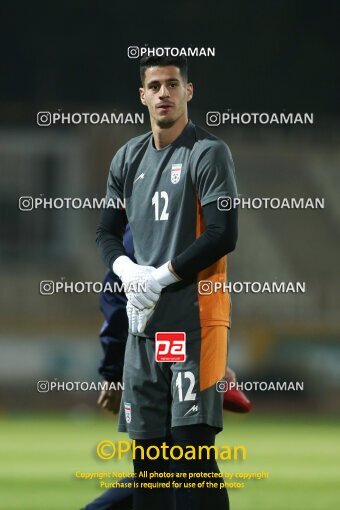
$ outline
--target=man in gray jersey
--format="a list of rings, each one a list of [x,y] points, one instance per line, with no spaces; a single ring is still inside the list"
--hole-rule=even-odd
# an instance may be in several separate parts
[[[224,142],[188,121],[187,104],[193,96],[193,87],[187,78],[187,63],[184,57],[146,57],[140,64],[142,84],[139,97],[149,111],[152,131],[131,140],[116,153],[111,164],[108,180],[107,197],[125,201],[125,210],[104,209],[97,231],[97,242],[103,258],[124,283],[128,300],[129,335],[126,347],[123,378],[124,390],[121,407],[119,430],[125,431],[142,446],[167,444],[185,447],[214,444],[215,434],[222,429],[222,393],[216,392],[216,383],[224,377],[227,357],[227,332],[230,325],[230,301],[228,293],[223,291],[223,284],[226,280],[226,255],[235,248],[237,236],[237,210],[219,210],[218,197],[236,197],[236,189],[233,163],[229,149]],[[209,501],[217,510],[229,508],[226,490],[207,489],[142,489],[138,479],[141,472],[171,472],[180,480],[184,472],[195,471],[203,477],[206,472],[218,472],[216,461],[207,457],[194,460],[175,460],[162,458],[155,461],[140,458],[134,459],[135,477],[134,510],[156,508],[197,509],[206,508]],[[128,220],[134,241],[136,264],[127,256],[122,243],[123,231]],[[200,281],[211,281],[211,293],[200,293]]]

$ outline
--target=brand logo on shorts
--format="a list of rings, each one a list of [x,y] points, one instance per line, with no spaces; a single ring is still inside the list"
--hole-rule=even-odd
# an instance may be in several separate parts
[[[182,164],[172,164],[171,173],[171,181],[173,184],[177,184],[180,180],[181,172],[182,168]]]
[[[124,402],[124,408],[126,421],[127,423],[131,423],[131,404],[129,403]]]
[[[186,358],[186,332],[157,332],[155,338],[155,360],[158,362],[184,362]]]
[[[195,404],[183,415],[185,416],[189,414],[191,412],[198,412],[198,405],[195,405]]]

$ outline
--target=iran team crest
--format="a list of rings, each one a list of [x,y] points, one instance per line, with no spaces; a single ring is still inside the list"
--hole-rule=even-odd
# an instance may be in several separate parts
[[[177,184],[180,180],[181,172],[182,168],[182,164],[172,164],[171,173],[171,181],[173,184]]]
[[[131,423],[131,404],[126,402],[124,402],[124,406],[126,422],[129,423]]]

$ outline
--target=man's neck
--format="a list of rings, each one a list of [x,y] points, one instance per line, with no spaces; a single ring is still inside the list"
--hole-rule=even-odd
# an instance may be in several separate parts
[[[153,135],[154,144],[156,149],[158,150],[163,148],[170,144],[179,137],[182,132],[186,126],[188,122],[188,117],[185,115],[179,119],[174,125],[167,129],[161,128],[153,122],[151,126]]]

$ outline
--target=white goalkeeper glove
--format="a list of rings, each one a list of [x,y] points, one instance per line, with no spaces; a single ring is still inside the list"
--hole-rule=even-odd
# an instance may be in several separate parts
[[[158,295],[150,290],[147,296],[144,297],[144,293],[138,292],[144,288],[145,288],[148,274],[149,274],[156,269],[152,266],[144,266],[136,264],[128,256],[120,256],[114,261],[112,268],[114,272],[121,280],[124,286],[124,290],[128,300],[131,302],[136,294],[141,295],[139,308],[150,307],[153,305],[154,300],[158,300]]]
[[[152,314],[154,310],[154,306],[151,308],[145,308],[141,311],[134,307],[128,300],[127,307],[127,313],[129,324],[130,329],[132,333],[136,335],[136,334],[144,332],[145,327],[147,322]]]
[[[146,291],[143,296],[149,300],[154,300],[153,305],[149,307],[140,308],[140,296],[135,294],[131,300],[127,305],[127,311],[129,320],[130,328],[133,334],[143,333],[147,323],[154,311],[155,306],[160,296],[160,292],[158,293],[159,286],[162,289],[169,285],[180,280],[169,270],[168,263],[166,263],[159,268],[147,274],[146,278],[147,282]],[[156,299],[151,295],[150,291],[157,295]]]
[[[158,300],[163,289],[168,286],[179,281],[179,279],[170,271],[168,262],[158,268],[154,269],[150,272],[146,272],[143,276],[143,285],[134,292],[132,294],[129,299],[132,305],[136,307],[139,311],[145,308],[150,308],[154,306]]]
[[[156,269],[151,266],[141,266],[134,263],[126,256],[119,256],[113,264],[113,270],[120,278],[126,288],[125,292],[128,300],[127,311],[130,329],[134,334],[143,332],[146,324],[160,296],[162,289],[180,280],[170,271],[168,262]]]

